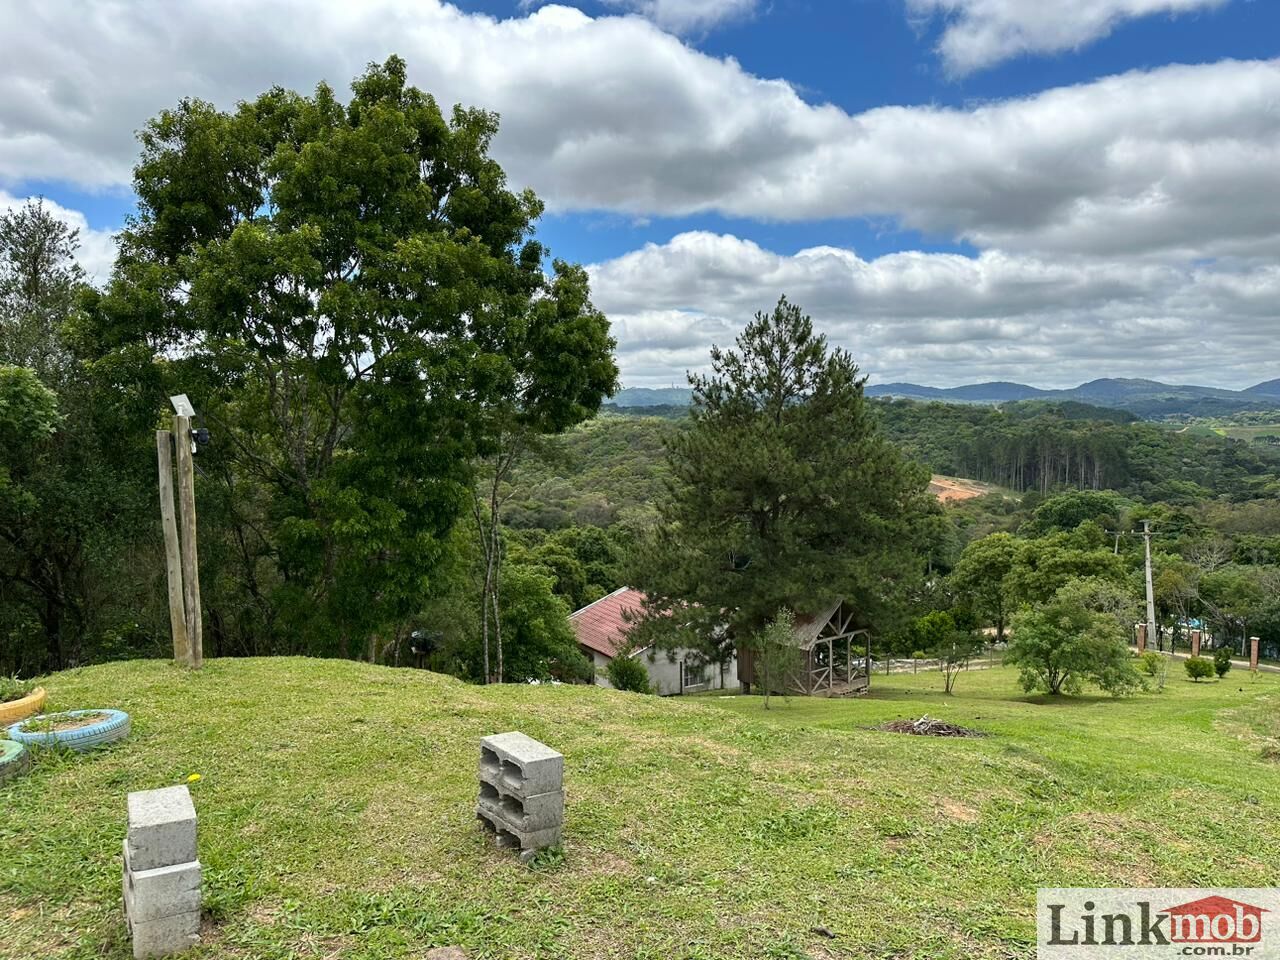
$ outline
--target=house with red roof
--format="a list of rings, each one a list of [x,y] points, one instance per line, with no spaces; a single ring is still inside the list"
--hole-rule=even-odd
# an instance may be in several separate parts
[[[628,638],[629,629],[641,613],[645,595],[639,591],[624,587],[573,613],[570,618],[580,649],[594,663],[597,685],[611,687],[605,672],[613,659],[620,656],[633,657],[644,665],[654,692],[665,696],[719,689],[737,689],[739,685],[736,658],[723,669],[695,651],[682,648],[668,652],[648,647],[632,650]]]

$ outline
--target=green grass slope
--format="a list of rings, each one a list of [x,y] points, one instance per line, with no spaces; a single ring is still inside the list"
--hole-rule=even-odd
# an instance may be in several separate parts
[[[55,708],[120,706],[134,715],[133,738],[96,755],[43,757],[28,776],[0,788],[0,957],[126,958],[129,950],[120,913],[120,856],[126,792],[180,783],[194,772],[207,912],[204,941],[192,958],[420,958],[432,945],[461,944],[476,958],[1022,957],[1033,954],[1032,914],[1036,885],[1274,885],[1280,882],[1280,766],[1274,760],[1280,680],[1229,675],[1225,682],[1193,685],[1178,676],[1165,693],[1123,701],[1084,699],[1050,703],[1024,699],[1007,669],[965,673],[953,698],[941,696],[937,674],[876,679],[873,697],[852,701],[790,700],[765,713],[756,697],[661,700],[590,688],[512,687],[481,689],[425,672],[302,659],[214,660],[198,675],[158,662],[119,663],[57,675],[46,681]],[[564,854],[527,867],[492,846],[473,818],[479,737],[518,728],[566,753],[567,824]],[[991,733],[977,740],[917,738],[866,729],[885,720],[927,713]]]

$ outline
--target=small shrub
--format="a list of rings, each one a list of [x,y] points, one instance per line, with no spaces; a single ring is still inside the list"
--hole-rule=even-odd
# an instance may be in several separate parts
[[[1152,651],[1145,651],[1139,658],[1139,669],[1148,676],[1154,677],[1158,675],[1163,657],[1159,653]]]
[[[1184,666],[1188,675],[1192,680],[1197,682],[1201,679],[1213,677],[1215,672],[1215,664],[1204,657],[1191,657],[1184,661]]]
[[[1231,668],[1231,650],[1227,647],[1220,647],[1214,651],[1213,660],[1213,666],[1216,673],[1219,678],[1224,677]]]
[[[15,677],[6,677],[0,674],[0,703],[18,700],[30,693],[35,686],[34,681],[28,681],[20,680]]]
[[[611,660],[606,670],[606,675],[615,689],[631,692],[647,694],[651,692],[647,671],[642,663],[635,658],[624,654],[618,656]]]

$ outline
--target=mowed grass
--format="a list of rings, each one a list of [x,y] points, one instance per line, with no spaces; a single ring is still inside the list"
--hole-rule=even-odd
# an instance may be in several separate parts
[[[460,944],[473,957],[559,958],[1026,957],[1034,953],[1032,914],[1037,885],[1276,885],[1280,880],[1280,765],[1272,759],[1280,732],[1280,677],[1230,674],[1224,682],[1193,684],[1177,676],[1165,692],[1128,699],[1025,699],[1006,668],[962,674],[955,698],[941,695],[939,675],[876,677],[872,697],[842,701],[795,699],[764,712],[757,697],[662,700],[584,687],[475,687],[429,673],[305,659],[214,660],[196,675],[161,662],[114,663],[47,678],[53,708],[121,707],[134,716],[131,740],[93,755],[43,757],[30,774],[0,789],[0,957],[124,958],[130,955],[119,903],[126,792],[180,783],[194,772],[206,903],[205,941],[189,956],[215,958],[420,958],[433,946]],[[565,752],[567,802],[565,851],[528,867],[491,845],[473,817],[479,737],[520,728]],[[919,738],[867,729],[886,720],[927,714],[979,728],[990,736],[971,740]]]

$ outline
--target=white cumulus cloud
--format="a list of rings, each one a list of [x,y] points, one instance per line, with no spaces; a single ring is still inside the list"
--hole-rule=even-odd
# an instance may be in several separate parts
[[[749,17],[758,7],[757,0],[601,0],[608,6],[637,13],[651,20],[663,29],[683,34],[705,30],[720,24]]]
[[[978,257],[905,251],[866,261],[850,250],[823,246],[784,256],[734,236],[692,231],[590,267],[595,300],[615,322],[624,381],[630,385],[666,385],[686,370],[704,370],[711,343],[726,345],[757,310],[769,310],[783,293],[804,308],[834,343],[848,348],[878,382],[907,379],[944,385],[996,378],[1067,387],[1098,376],[1145,376],[1243,387],[1280,375],[1280,361],[1271,347],[1280,286],[1280,269],[1273,264],[1197,266],[1099,260],[1050,260],[989,250]]]
[[[967,74],[1024,54],[1045,54],[1077,49],[1106,36],[1125,21],[1159,14],[1174,15],[1220,7],[1230,0],[907,0],[908,12],[917,17],[944,16],[947,22],[937,49],[948,69],[955,74]]]
[[[318,0],[153,0],[81,6],[17,1],[0,6],[0,33],[10,40],[0,61],[0,184],[59,179],[92,186],[127,184],[136,149],[133,133],[153,114],[189,95],[227,106],[278,84],[306,90],[322,77],[341,87],[369,62],[399,51],[410,63],[411,79],[447,104],[459,102],[496,109],[504,122],[494,150],[516,184],[534,187],[556,211],[605,210],[640,216],[717,212],[736,217],[797,221],[838,217],[872,217],[975,243],[1048,253],[1095,251],[1170,256],[1278,253],[1280,206],[1256,201],[1280,191],[1280,61],[1225,62],[1137,71],[1021,98],[956,109],[921,106],[886,107],[853,114],[833,105],[808,103],[788,82],[753,76],[733,60],[709,57],[638,17],[592,17],[569,7],[551,6],[506,20],[464,13],[438,0],[367,0],[360,5]]]

